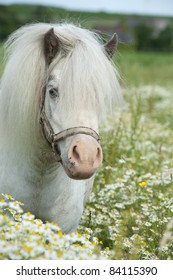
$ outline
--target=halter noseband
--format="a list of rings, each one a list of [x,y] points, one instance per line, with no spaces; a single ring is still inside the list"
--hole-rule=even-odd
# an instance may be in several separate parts
[[[49,144],[52,148],[56,156],[57,161],[61,161],[61,155],[55,150],[55,146],[59,141],[63,140],[68,137],[78,134],[83,134],[88,135],[92,137],[98,142],[100,141],[100,139],[99,135],[96,131],[91,128],[82,126],[69,128],[58,133],[54,133],[54,131],[49,121],[45,112],[45,97],[46,91],[44,90],[42,97],[41,103],[40,116],[40,122],[42,129],[43,134]]]

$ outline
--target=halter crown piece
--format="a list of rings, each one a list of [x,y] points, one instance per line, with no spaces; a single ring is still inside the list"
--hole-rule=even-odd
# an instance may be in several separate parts
[[[100,139],[99,135],[96,131],[91,128],[83,126],[69,128],[62,131],[58,133],[54,133],[54,131],[47,117],[45,110],[45,96],[46,92],[44,89],[42,96],[40,111],[40,122],[42,129],[43,134],[49,144],[52,148],[58,162],[61,162],[61,156],[59,151],[59,154],[55,148],[55,147],[59,141],[61,141],[68,137],[78,134],[83,134],[88,135],[92,137],[98,142],[100,141]]]

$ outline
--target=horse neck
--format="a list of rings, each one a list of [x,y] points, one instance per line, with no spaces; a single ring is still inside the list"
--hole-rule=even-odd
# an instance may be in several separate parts
[[[3,162],[0,164],[6,166],[10,169],[13,170],[14,165],[17,171],[18,168],[18,172],[25,172],[34,174],[39,176],[47,171],[52,174],[58,166],[56,161],[48,144],[45,139],[44,139],[40,130],[36,131],[22,131],[20,132],[14,129],[11,131],[5,132],[2,136],[0,140],[0,151],[1,157],[0,161]]]

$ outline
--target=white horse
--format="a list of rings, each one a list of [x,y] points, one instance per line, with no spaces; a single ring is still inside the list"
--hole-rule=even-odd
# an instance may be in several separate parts
[[[25,211],[33,212],[36,217],[58,223],[64,233],[75,231],[82,214],[84,205],[88,198],[92,188],[95,172],[102,162],[102,151],[99,141],[98,129],[100,121],[111,109],[116,100],[121,99],[118,73],[110,59],[117,45],[117,38],[115,34],[108,43],[104,45],[99,36],[92,32],[71,24],[51,24],[39,23],[22,27],[10,36],[6,44],[7,52],[7,58],[5,70],[1,82],[0,105],[0,192],[10,194],[16,199],[23,202]]]

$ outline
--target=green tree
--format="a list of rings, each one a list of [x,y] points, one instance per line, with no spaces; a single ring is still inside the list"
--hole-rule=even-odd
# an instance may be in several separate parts
[[[135,46],[137,50],[146,50],[150,49],[152,37],[153,32],[153,28],[148,26],[144,24],[140,24],[135,28],[134,32],[135,36]]]
[[[173,27],[169,25],[165,28],[165,29],[161,31],[158,37],[155,41],[155,48],[160,50],[163,51],[173,51]]]
[[[9,34],[19,27],[19,23],[17,18],[16,18],[15,14],[10,11],[9,10],[7,6],[0,5],[0,41],[2,41],[6,39]]]

